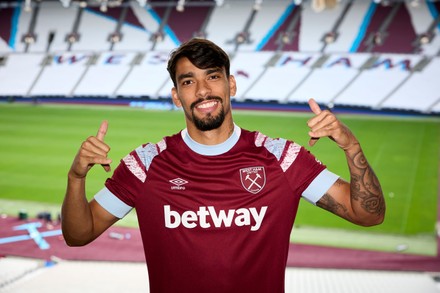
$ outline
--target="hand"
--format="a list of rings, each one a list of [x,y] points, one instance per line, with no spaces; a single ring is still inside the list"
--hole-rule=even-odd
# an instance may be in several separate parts
[[[104,138],[106,134],[108,127],[108,121],[103,121],[100,126],[97,135],[88,137],[86,141],[83,142],[76,156],[69,172],[69,174],[77,178],[84,178],[87,174],[90,169],[96,164],[101,164],[106,172],[110,172],[111,170],[110,163],[112,162],[111,159],[107,158],[108,152],[110,151],[110,147],[104,142]]]
[[[348,127],[338,120],[335,115],[328,110],[321,111],[321,109],[314,99],[309,99],[309,105],[311,110],[316,116],[310,119],[307,123],[311,131],[309,131],[309,135],[311,138],[309,141],[309,145],[312,146],[322,137],[328,137],[337,143],[339,147],[346,151],[355,145],[358,145],[359,143]]]

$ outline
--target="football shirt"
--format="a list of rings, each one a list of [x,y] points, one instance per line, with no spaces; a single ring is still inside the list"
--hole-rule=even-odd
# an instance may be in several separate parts
[[[228,140],[221,144],[212,146],[202,145],[192,140],[186,129],[155,144],[149,143],[141,146],[123,158],[104,188],[94,197],[104,208],[120,219],[132,209],[136,209],[146,257],[151,292],[284,292],[284,279],[291,232],[301,196],[314,204],[338,178],[304,148],[294,142],[283,139],[273,139],[258,132],[247,131],[235,125],[234,132]]]

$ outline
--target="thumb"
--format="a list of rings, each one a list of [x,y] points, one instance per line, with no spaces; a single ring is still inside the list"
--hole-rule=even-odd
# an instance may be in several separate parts
[[[96,137],[101,141],[104,141],[104,138],[107,132],[108,126],[108,121],[104,120],[101,124]]]
[[[104,120],[101,124],[96,136],[98,140],[103,141],[108,129],[108,121],[106,120]],[[110,164],[101,164],[101,165],[107,173],[111,171],[111,167]]]
[[[318,115],[322,112],[321,109],[317,103],[312,97],[308,102],[310,108],[315,115]],[[318,137],[311,137],[308,143],[310,147],[314,146],[319,139]]]
[[[317,103],[312,97],[308,102],[309,106],[313,113],[317,115],[321,113],[322,112],[320,107]]]

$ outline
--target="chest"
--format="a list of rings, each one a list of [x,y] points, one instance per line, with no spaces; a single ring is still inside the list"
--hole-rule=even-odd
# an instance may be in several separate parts
[[[147,215],[148,220],[157,220],[159,225],[171,228],[182,226],[188,228],[217,228],[239,226],[253,231],[258,230],[262,222],[277,215],[291,215],[296,208],[298,196],[294,194],[275,158],[256,153],[240,153],[235,155],[214,157],[192,157],[187,156],[169,157],[164,157],[154,161],[148,173],[144,188],[139,193],[136,208],[143,215]]]

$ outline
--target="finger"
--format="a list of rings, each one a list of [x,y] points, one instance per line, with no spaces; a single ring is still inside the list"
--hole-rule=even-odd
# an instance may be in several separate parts
[[[108,121],[104,120],[101,124],[96,137],[98,140],[103,141],[108,129]],[[108,162],[102,163],[101,164],[101,165],[107,173],[111,171],[111,167],[110,166],[111,160],[107,158]],[[106,155],[109,150],[110,149],[106,149]]]
[[[96,137],[101,141],[104,141],[104,138],[107,132],[108,126],[108,121],[104,120],[101,124]]]
[[[310,108],[314,114],[318,115],[322,112],[319,106],[313,98],[310,98],[308,102]],[[311,137],[308,143],[310,147],[314,146],[319,139],[319,137]],[[310,128],[311,127],[318,122],[316,122],[312,120],[308,122]]]
[[[308,103],[310,108],[314,114],[318,115],[322,112],[320,107],[317,103],[312,97],[311,99],[309,99]]]
[[[85,165],[104,164],[109,164],[113,161],[105,156],[98,154],[92,151],[87,150],[85,149],[81,149],[79,153],[79,157],[80,161],[84,162]]]
[[[333,115],[325,115],[326,114],[325,112],[321,112],[321,117],[324,113],[325,116],[319,118],[320,120],[314,119],[313,120],[315,121],[309,121],[308,125],[309,125],[310,129],[309,133],[308,133],[311,138],[309,141],[309,146],[313,146],[320,138],[326,136],[330,136],[335,126],[334,123],[336,119]],[[318,118],[316,115],[315,118]]]
[[[106,172],[110,172],[111,171],[111,167],[110,164],[101,164],[101,165]]]
[[[92,136],[82,143],[81,148],[82,149],[95,153],[104,157],[107,157],[108,152],[110,151],[110,147],[106,144],[95,137]]]
[[[310,147],[314,146],[319,139],[318,137],[311,137],[308,143]]]
[[[312,133],[320,130],[329,130],[333,129],[337,127],[336,122],[337,120],[335,116],[330,113],[326,111],[323,111],[320,115],[319,117],[315,115],[314,119],[309,122],[308,125]]]

